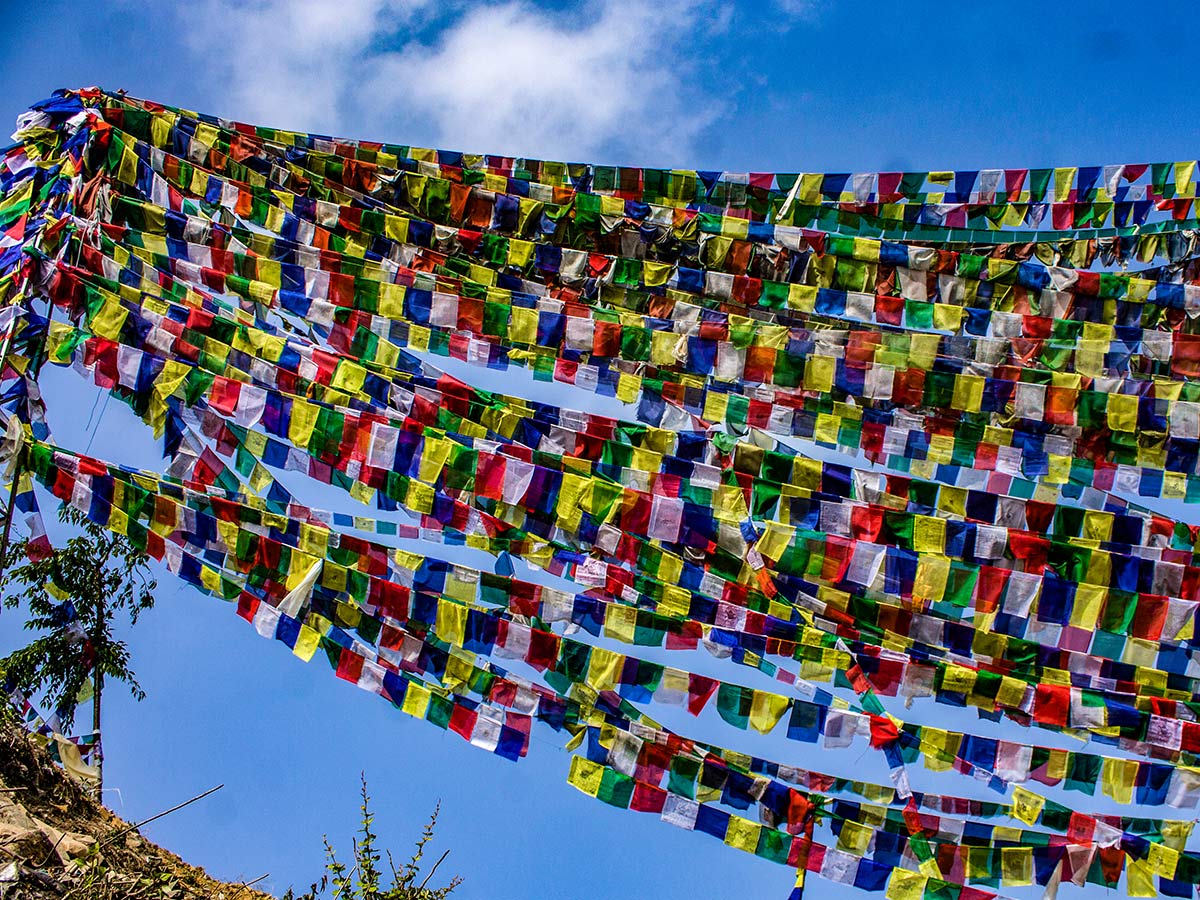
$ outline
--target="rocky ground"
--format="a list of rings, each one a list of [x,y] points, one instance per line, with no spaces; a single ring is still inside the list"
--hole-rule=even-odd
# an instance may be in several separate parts
[[[94,801],[82,786],[64,773],[19,727],[0,723],[0,900],[119,900],[270,900],[269,896],[244,885],[219,882],[146,839],[125,822]]]

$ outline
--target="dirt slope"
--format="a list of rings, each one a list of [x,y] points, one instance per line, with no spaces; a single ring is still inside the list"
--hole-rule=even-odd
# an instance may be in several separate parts
[[[40,900],[47,897],[79,900],[271,900],[267,895],[241,885],[218,882],[208,877],[202,869],[188,865],[174,855],[143,838],[126,823],[98,804],[18,727],[0,723],[0,900]]]

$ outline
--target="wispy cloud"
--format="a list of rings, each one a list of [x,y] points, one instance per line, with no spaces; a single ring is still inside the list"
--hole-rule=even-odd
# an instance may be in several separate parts
[[[817,0],[774,0],[775,5],[782,14],[802,22],[810,22],[817,17],[819,4]]]
[[[361,80],[374,43],[400,30],[427,4],[425,0],[203,0],[179,6],[179,14],[189,29],[190,49],[202,65],[196,72],[197,77],[208,82],[214,99],[222,108],[213,111],[261,124],[317,131],[333,131],[353,121],[346,114],[346,103]]]
[[[192,49],[212,67],[214,45],[230,65],[224,72],[209,69],[216,112],[270,125],[491,152],[564,159],[601,159],[630,164],[679,164],[687,159],[701,132],[720,113],[698,88],[691,43],[697,30],[717,26],[709,4],[672,0],[603,0],[573,12],[547,11],[526,0],[453,8],[418,0],[204,0],[181,13],[205,38]]]

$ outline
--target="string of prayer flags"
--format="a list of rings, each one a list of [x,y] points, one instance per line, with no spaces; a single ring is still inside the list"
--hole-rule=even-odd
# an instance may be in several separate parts
[[[1164,815],[1200,804],[1200,528],[1171,515],[1165,501],[1200,504],[1200,276],[1195,161],[927,172],[744,173],[601,166],[339,139],[243,124],[97,89],[58,92],[20,116],[13,145],[0,153],[0,455],[32,554],[48,552],[38,496],[51,496],[125,538],[306,662],[322,656],[336,676],[505,760],[527,756],[535,726],[562,734],[572,758],[567,782],[583,793],[794,869],[797,899],[810,875],[898,899],[979,900],[1023,888],[1122,884],[1132,896],[1191,896],[1200,882],[1200,857],[1187,847],[1193,823]],[[54,441],[39,381],[48,362],[125,402],[165,452],[162,472],[94,456]],[[730,745],[701,742],[655,721],[656,705],[711,718]],[[745,750],[779,738],[825,753],[832,764],[806,770]],[[857,743],[887,767],[882,785],[837,773],[837,752]],[[987,724],[942,728],[930,702],[973,710]],[[963,777],[987,789],[987,801],[914,783]],[[328,510],[299,500],[294,480],[327,486]],[[575,408],[546,401],[549,381],[580,398]],[[455,545],[481,553],[478,568],[446,560]],[[619,415],[589,411],[602,397]]]

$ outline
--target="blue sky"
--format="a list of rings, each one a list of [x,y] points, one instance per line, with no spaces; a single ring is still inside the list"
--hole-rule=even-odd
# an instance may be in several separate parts
[[[822,3],[786,0],[723,4],[669,0],[480,4],[379,0],[154,3],[45,1],[8,10],[0,37],[0,122],[59,87],[94,84],[228,117],[289,128],[512,155],[746,171],[852,171],[1096,164],[1196,158],[1200,124],[1189,88],[1195,14],[1189,3],[1162,3],[1139,9],[1123,4]],[[276,893],[319,876],[323,831],[339,844],[355,825],[358,772],[366,770],[375,797],[380,833],[401,857],[437,800],[443,801],[438,847],[454,847],[445,869],[465,875],[459,898],[594,897],[719,898],[787,895],[791,873],[648,817],[612,810],[565,785],[567,761],[550,732],[538,732],[529,759],[511,765],[406,716],[263,640],[228,607],[163,577],[157,606],[132,635],[137,670],[149,698],[139,705],[115,690],[106,696],[107,800],[119,814],[136,821],[223,781],[223,792],[146,829],[151,837],[224,879],[257,878]],[[47,375],[52,425],[60,443],[139,465],[160,465],[146,429],[118,402],[93,406],[97,393],[71,372]],[[767,749],[789,762],[885,780],[884,766],[859,746],[830,760],[777,741]],[[687,733],[751,749],[710,717],[685,721],[661,716]],[[16,616],[0,617],[0,653],[19,639]],[[505,389],[545,399],[545,386],[509,379]],[[956,719],[939,707],[928,716],[988,733],[990,724]],[[816,881],[812,897],[857,896]],[[560,393],[554,401],[586,407],[596,401]],[[974,786],[960,779],[945,789],[972,794]]]

